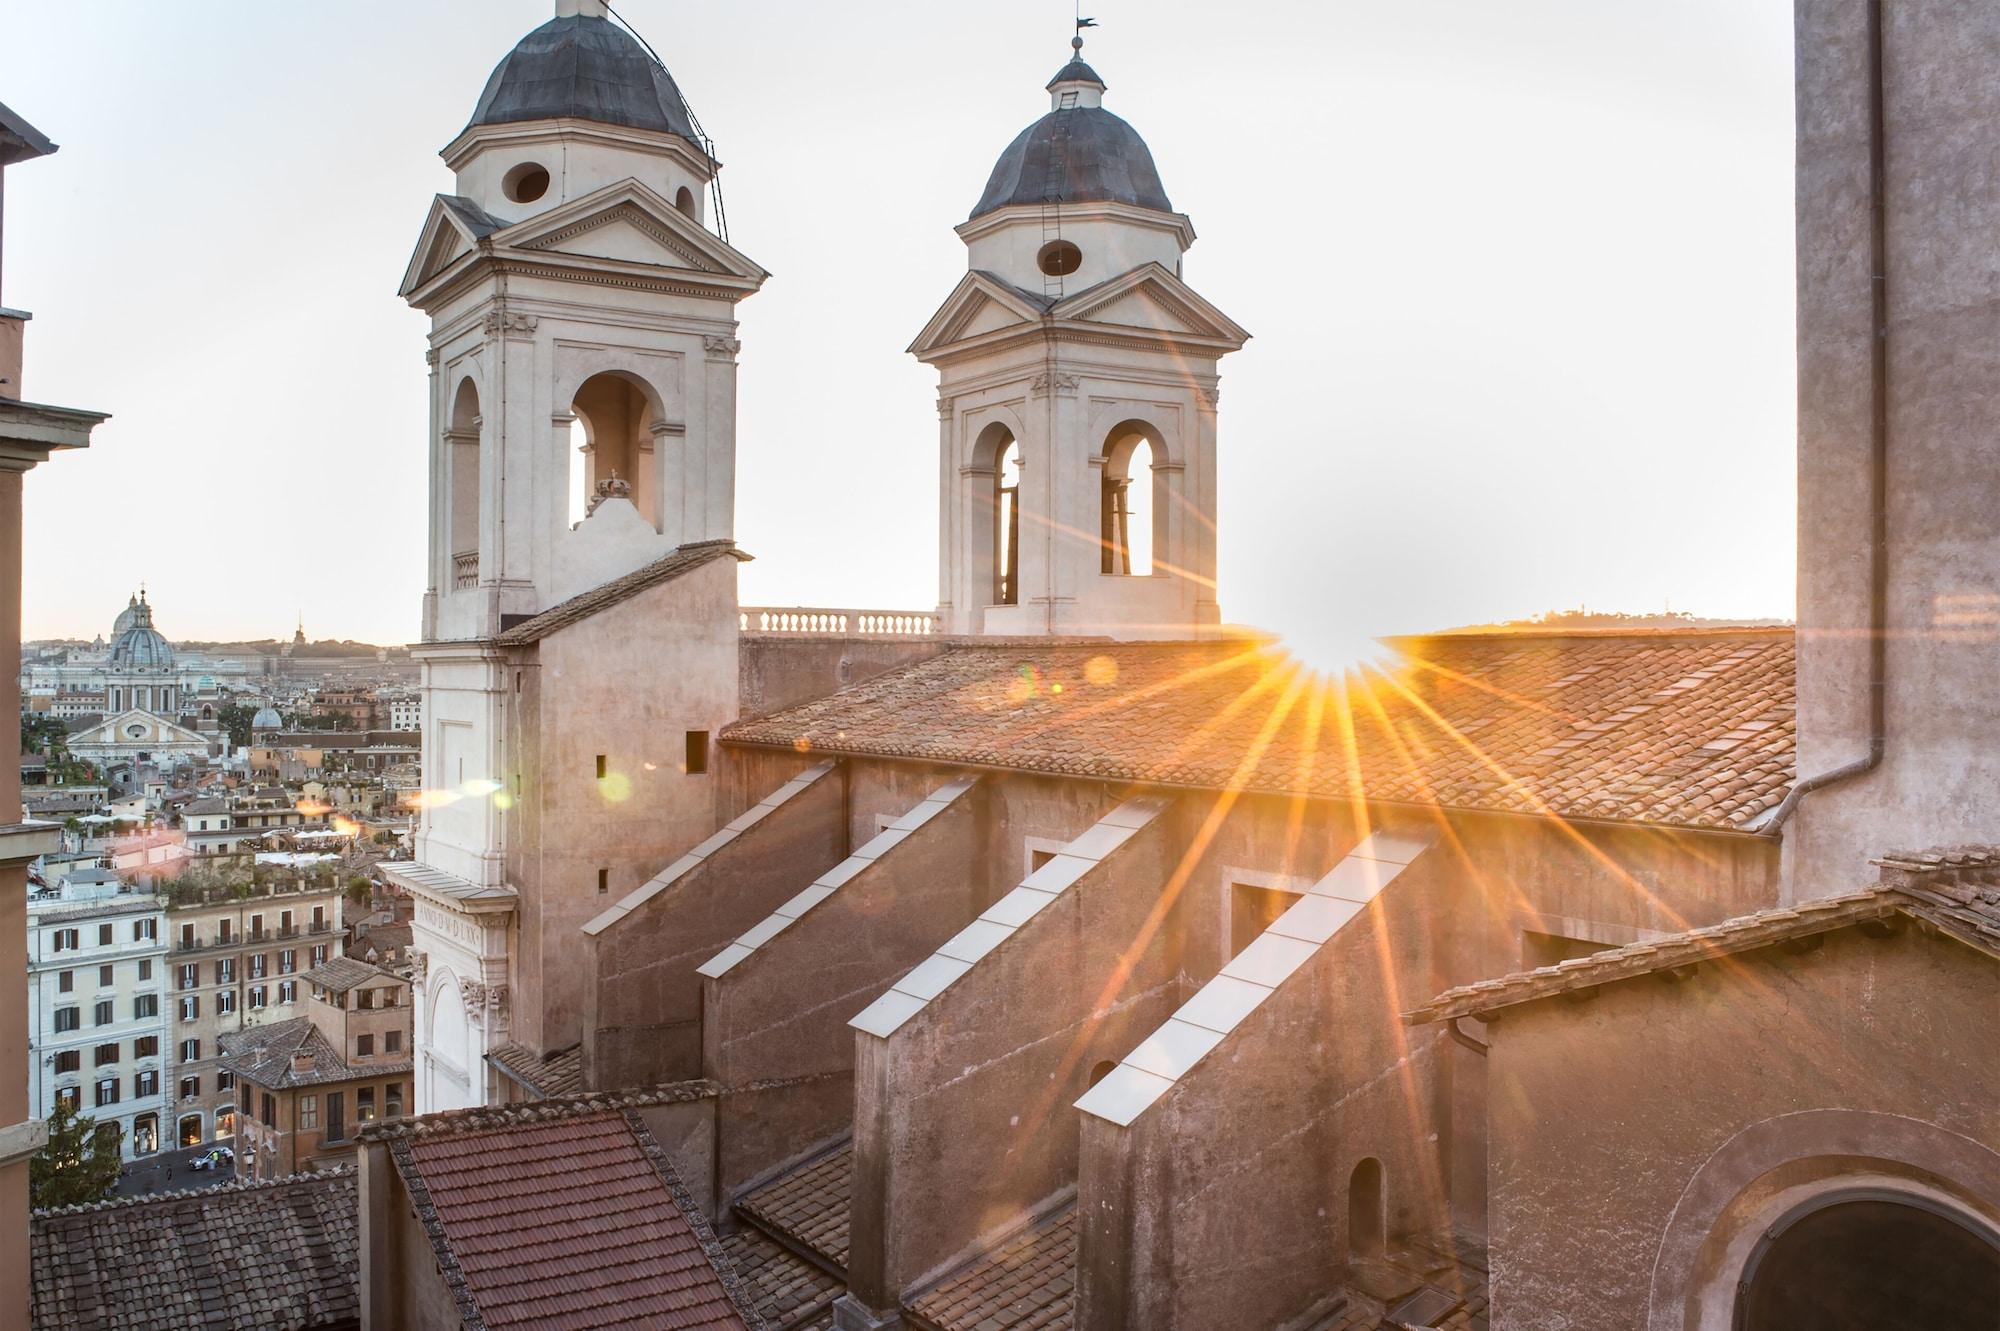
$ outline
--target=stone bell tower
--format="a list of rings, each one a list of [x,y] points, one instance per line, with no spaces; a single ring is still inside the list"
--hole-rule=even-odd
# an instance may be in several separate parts
[[[421,642],[424,806],[416,838],[419,949],[466,979],[463,992],[493,994],[506,978],[505,938],[534,924],[530,888],[508,881],[509,812],[538,761],[511,730],[522,677],[497,639],[510,628],[691,545],[729,541],[734,528],[737,302],[756,292],[768,274],[726,242],[712,147],[665,66],[597,0],[557,0],[554,18],[528,34],[496,66],[463,130],[441,151],[456,184],[434,200],[399,293],[430,317],[429,542]],[[479,1101],[477,1060],[505,1022],[499,1003],[482,1014],[466,999],[472,1030],[462,1050],[424,1049],[451,1078],[419,1073],[420,1109]]]
[[[1193,638],[1216,629],[1215,564],[1217,362],[1250,336],[1182,280],[1182,256],[1195,239],[1192,224],[1170,204],[1146,144],[1129,124],[1102,107],[1106,84],[1081,57],[1079,52],[1047,85],[1052,108],[1007,146],[960,235],[968,246],[968,273],[909,349],[940,374],[940,605],[944,631],[963,634],[1071,634],[1160,639]]]

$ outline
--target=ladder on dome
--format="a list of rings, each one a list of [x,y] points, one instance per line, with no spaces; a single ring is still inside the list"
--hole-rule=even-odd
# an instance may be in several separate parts
[[[695,113],[691,103],[673,80],[664,63],[650,44],[627,20],[607,3],[606,12],[635,39],[680,96],[681,104],[700,147],[709,160],[711,168],[710,189],[713,213],[712,230],[723,243],[728,244],[728,231],[722,191],[714,145]]]
[[[1041,196],[1042,244],[1038,252],[1042,257],[1045,297],[1058,300],[1063,296],[1066,268],[1051,252],[1050,247],[1061,239],[1061,206],[1067,179],[1067,151],[1071,128],[1071,112],[1077,108],[1079,92],[1072,89],[1061,93],[1048,143],[1048,156]]]

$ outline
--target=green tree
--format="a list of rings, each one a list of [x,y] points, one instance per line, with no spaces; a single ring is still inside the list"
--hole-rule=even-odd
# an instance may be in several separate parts
[[[66,1103],[60,1103],[48,1122],[48,1142],[30,1161],[31,1206],[35,1209],[94,1203],[107,1197],[118,1180],[122,1166],[117,1132],[100,1133],[93,1118],[83,1115]]]
[[[251,728],[256,709],[245,704],[227,703],[218,710],[217,719],[219,725],[227,735],[229,743],[234,749],[250,745],[252,734]]]
[[[356,873],[349,876],[346,885],[346,896],[348,900],[357,904],[365,904],[369,901],[371,892],[370,881],[365,875]]]

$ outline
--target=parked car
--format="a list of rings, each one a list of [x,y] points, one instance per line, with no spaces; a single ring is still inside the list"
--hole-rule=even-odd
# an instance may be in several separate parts
[[[198,1171],[215,1170],[219,1171],[229,1169],[233,1164],[234,1157],[231,1148],[218,1146],[200,1154],[192,1160],[191,1167]]]

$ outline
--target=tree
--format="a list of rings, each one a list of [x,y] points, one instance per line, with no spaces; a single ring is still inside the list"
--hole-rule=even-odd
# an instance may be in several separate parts
[[[357,873],[349,876],[346,885],[346,898],[357,905],[365,904],[369,901],[371,893],[370,881],[366,876]]]
[[[231,748],[241,748],[249,745],[252,737],[252,723],[257,709],[244,704],[227,703],[217,710],[217,723],[225,731]]]
[[[122,1167],[117,1129],[101,1134],[94,1119],[83,1114],[66,1102],[60,1102],[48,1122],[48,1142],[30,1161],[31,1208],[42,1208],[93,1203],[104,1199],[116,1184]]]

